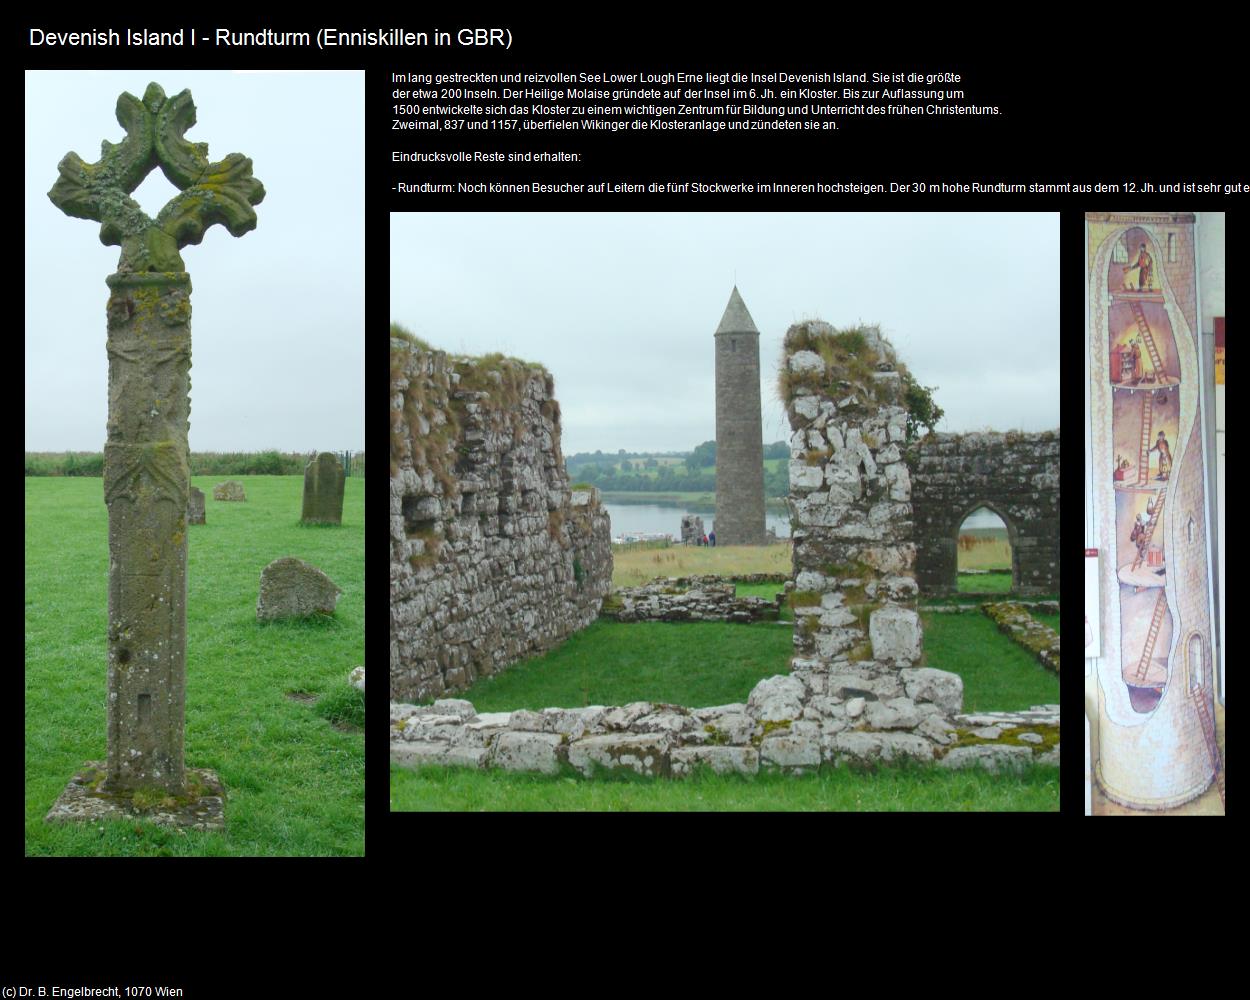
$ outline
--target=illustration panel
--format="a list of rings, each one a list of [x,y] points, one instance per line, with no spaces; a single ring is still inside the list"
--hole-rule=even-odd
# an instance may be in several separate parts
[[[1102,552],[1086,590],[1098,601],[1101,648],[1096,664],[1099,696],[1099,754],[1096,777],[1107,798],[1132,808],[1163,809],[1191,800],[1208,788],[1220,765],[1213,720],[1213,678],[1209,663],[1211,621],[1207,585],[1205,466],[1201,433],[1193,215],[1142,213],[1132,215],[1088,214],[1090,392],[1095,534]]]

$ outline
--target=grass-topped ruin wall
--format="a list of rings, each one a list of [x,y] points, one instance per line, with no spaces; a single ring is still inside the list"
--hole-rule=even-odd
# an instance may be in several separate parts
[[[417,702],[459,690],[561,640],[593,621],[610,586],[612,569],[609,520],[595,490],[571,491],[560,446],[560,414],[551,375],[540,366],[498,355],[470,358],[446,354],[393,327],[391,343],[391,698]]]

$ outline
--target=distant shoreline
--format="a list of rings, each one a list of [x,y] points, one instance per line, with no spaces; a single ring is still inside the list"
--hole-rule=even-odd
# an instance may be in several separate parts
[[[613,492],[601,490],[601,496],[604,501],[616,504],[665,504],[684,505],[690,507],[704,507],[711,511],[715,509],[715,493],[694,491],[686,492],[645,492],[641,491]],[[780,498],[767,498],[765,504],[767,510],[782,511],[786,509],[785,500]]]

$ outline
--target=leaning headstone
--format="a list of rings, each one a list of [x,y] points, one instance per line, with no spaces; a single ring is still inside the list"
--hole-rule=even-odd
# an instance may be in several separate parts
[[[246,501],[246,497],[244,489],[241,483],[232,480],[216,485],[213,489],[213,493],[215,501]]]
[[[187,524],[206,524],[205,505],[205,497],[203,492],[194,486],[190,487],[187,514]]]
[[[341,524],[345,478],[344,470],[337,456],[332,453],[320,453],[307,466],[305,471],[301,524]]]
[[[286,557],[273,561],[262,571],[257,609],[258,620],[308,616],[318,614],[328,615],[333,613],[338,597],[343,592],[322,571],[296,558]]]
[[[183,135],[196,121],[193,99],[186,89],[171,99],[153,82],[140,100],[125,92],[117,101],[117,119],[128,134],[120,143],[104,142],[99,163],[87,163],[71,152],[64,157],[49,197],[67,215],[101,222],[100,241],[122,247],[117,272],[108,277],[109,406],[103,480],[109,523],[107,762],[90,762],[77,774],[47,816],[48,820],[119,818],[137,815],[162,823],[219,829],[223,826],[221,785],[213,772],[184,768],[184,739],[187,567],[188,449],[191,283],[178,250],[201,241],[207,228],[219,222],[237,237],[253,229],[264,188],[251,174],[251,161],[236,152],[217,163],[207,162],[207,144],[188,142]],[[152,220],[129,195],[157,166],[180,191]]]

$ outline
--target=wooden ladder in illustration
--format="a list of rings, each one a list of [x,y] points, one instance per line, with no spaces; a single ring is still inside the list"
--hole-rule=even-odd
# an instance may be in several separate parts
[[[1222,806],[1226,808],[1225,797],[1225,777],[1223,763],[1219,750],[1214,723],[1208,705],[1207,693],[1203,687],[1197,686],[1190,689],[1197,713],[1200,719],[1209,754],[1211,759]]]
[[[1140,303],[1135,301],[1130,303],[1133,315],[1145,346],[1154,368],[1156,379],[1160,379],[1163,374],[1163,364],[1153,339],[1152,333],[1146,320]]]
[[[1142,430],[1140,442],[1138,470],[1138,485],[1143,486],[1148,483],[1149,475],[1149,454],[1151,442],[1153,399],[1153,392],[1145,392],[1142,416]]]
[[[1139,685],[1144,682],[1154,649],[1161,627],[1164,615],[1167,610],[1166,594],[1163,588],[1160,589],[1145,644],[1136,673],[1136,680]]]
[[[1153,512],[1145,530],[1145,540],[1131,566],[1131,571],[1135,571],[1141,564],[1144,559],[1154,532],[1161,518],[1166,496],[1167,489],[1165,486],[1158,494],[1155,503]]]

